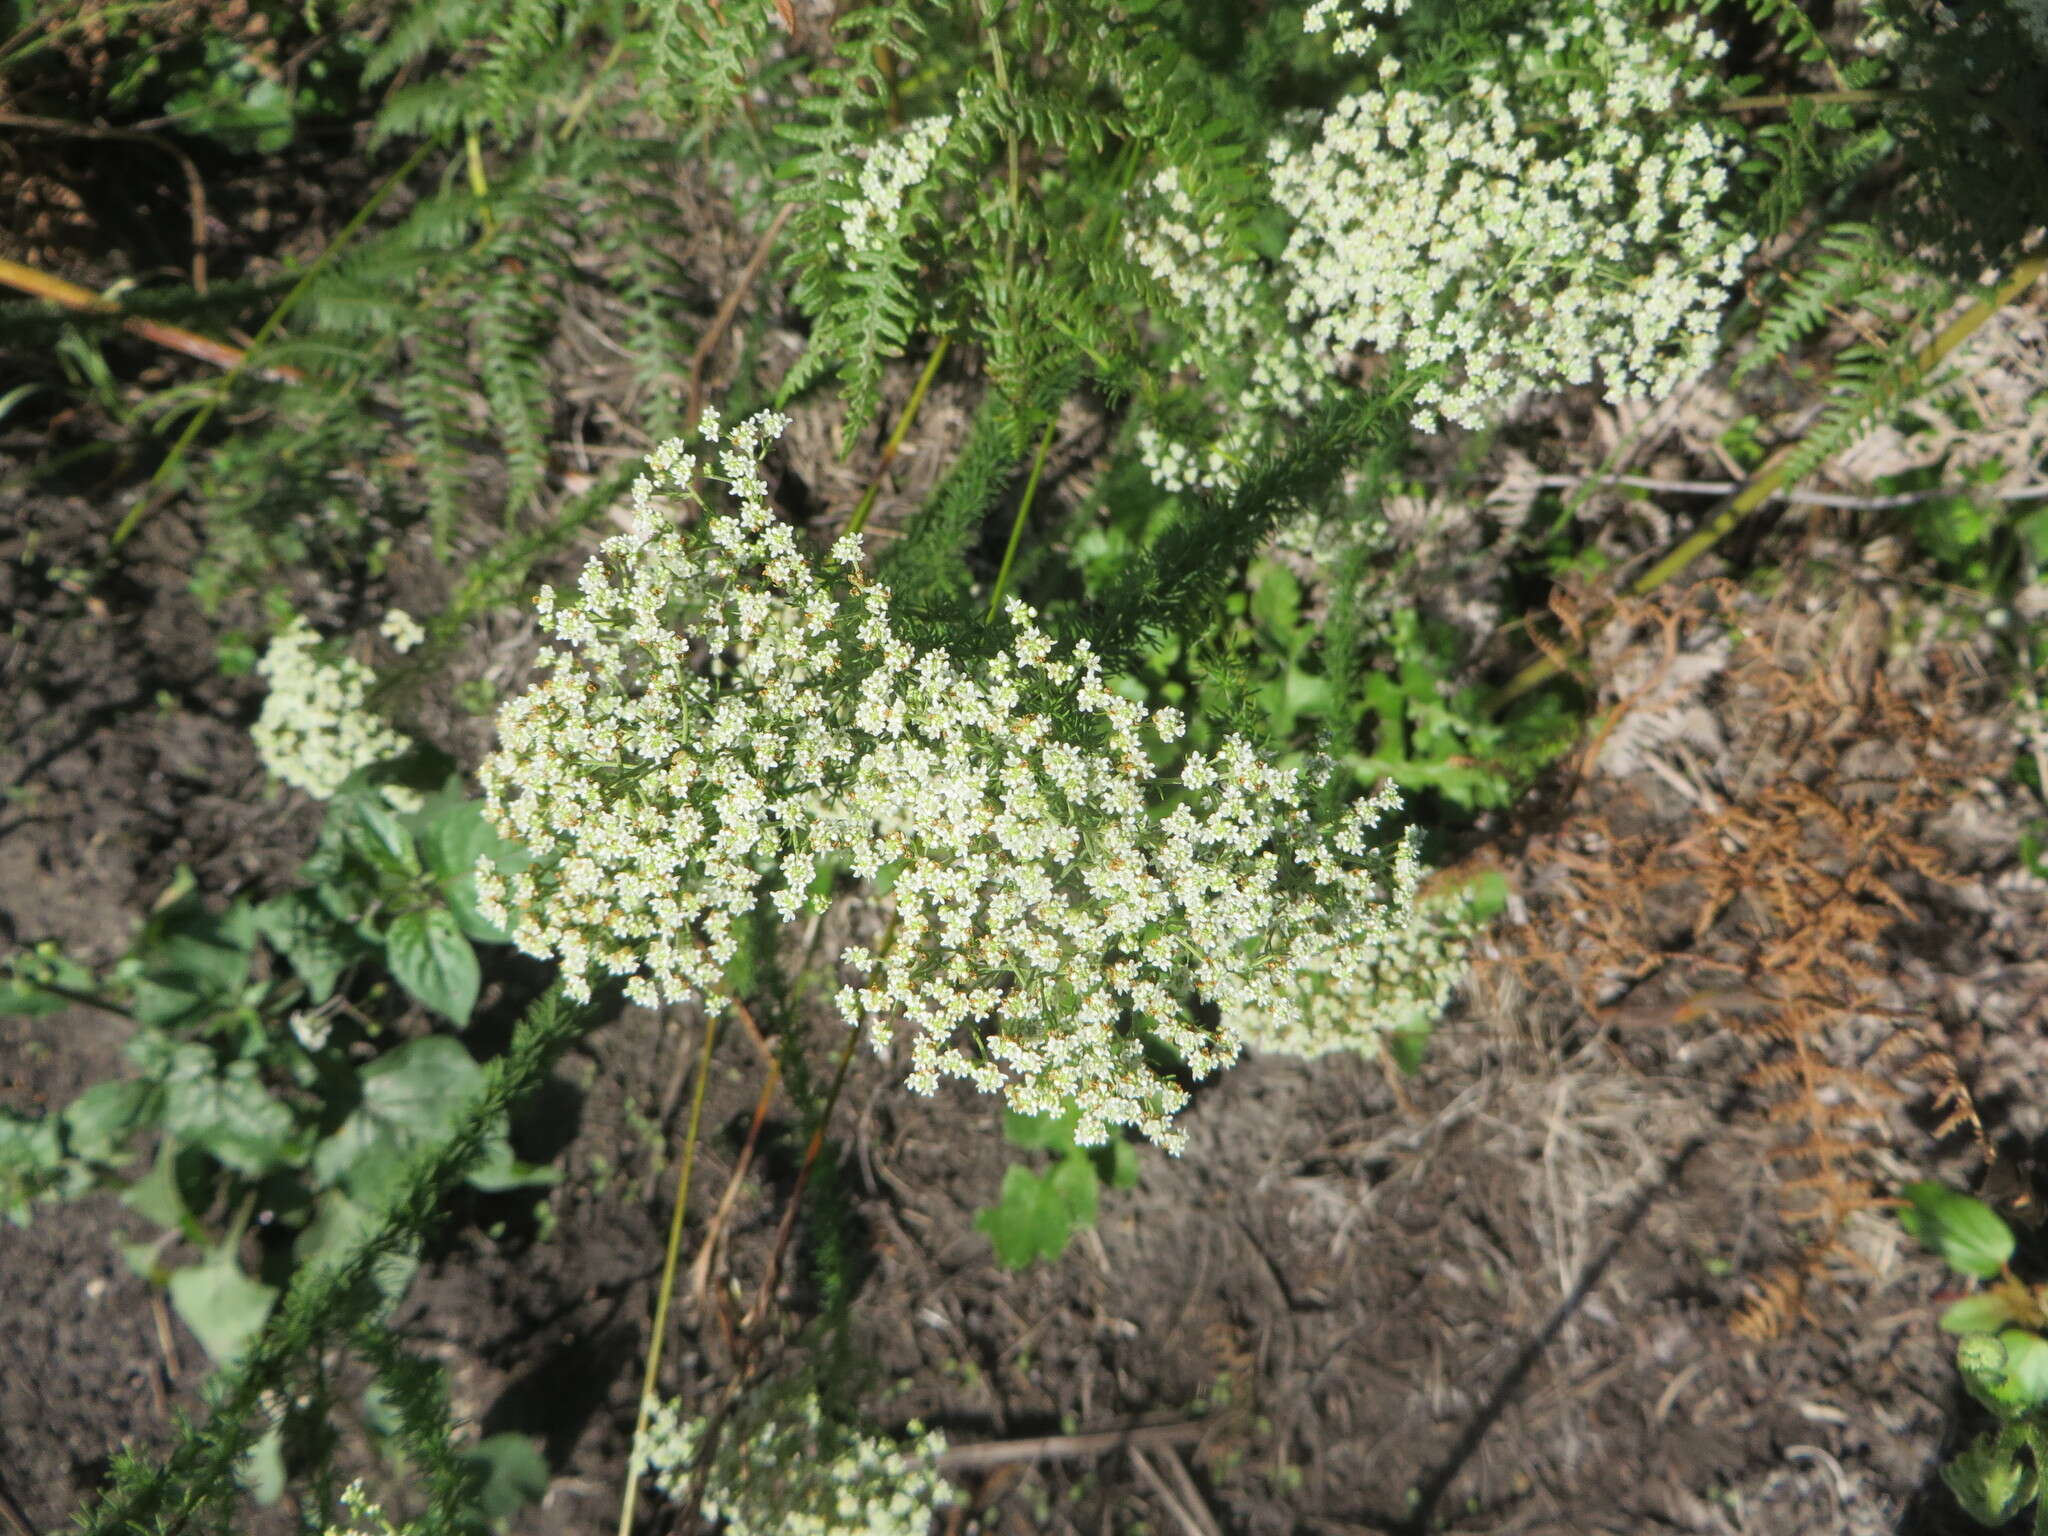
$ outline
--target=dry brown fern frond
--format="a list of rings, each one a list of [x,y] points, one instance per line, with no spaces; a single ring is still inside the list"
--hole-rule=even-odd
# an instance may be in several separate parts
[[[1570,956],[1558,973],[1597,1020],[1676,1025],[1703,1019],[1744,1044],[1751,1061],[1739,1071],[1760,1119],[1783,1133],[1768,1155],[1782,1199],[1781,1220],[1803,1232],[1798,1260],[1758,1280],[1733,1322],[1743,1337],[1769,1337],[1806,1312],[1811,1285],[1852,1254],[1842,1242],[1845,1221],[1882,1203],[1872,1180],[1872,1153],[1886,1143],[1893,1110],[1914,1082],[1925,1086],[1942,1136],[1966,1130],[1981,1153],[1989,1146],[1955,1056],[1903,993],[1884,945],[1900,923],[1925,923],[1927,890],[1962,879],[1922,829],[1981,767],[1963,742],[1959,684],[1950,676],[1923,698],[1906,699],[1879,670],[1829,665],[1810,617],[1786,607],[1755,616],[1756,600],[1725,584],[1711,588],[1720,613],[1738,615],[1726,663],[1713,680],[1731,749],[1711,766],[1676,758],[1638,777],[1671,785],[1691,771],[1691,815],[1656,814],[1615,814],[1616,783],[1602,787],[1608,803],[1532,842],[1528,856],[1545,869],[1543,895],[1533,903],[1525,953]],[[1638,658],[1615,704],[1625,714],[1687,645],[1686,624],[1715,623],[1702,599],[1689,597],[1625,617],[1652,660]],[[1590,776],[1580,778],[1574,801],[1587,800]]]

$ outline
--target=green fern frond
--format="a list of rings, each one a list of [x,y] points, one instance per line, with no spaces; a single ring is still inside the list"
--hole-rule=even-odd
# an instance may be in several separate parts
[[[1871,225],[1844,222],[1829,228],[1817,240],[1820,255],[1792,277],[1756,332],[1752,350],[1737,363],[1733,375],[1738,383],[1786,356],[1794,346],[1822,327],[1831,310],[1852,304],[1899,268]]]

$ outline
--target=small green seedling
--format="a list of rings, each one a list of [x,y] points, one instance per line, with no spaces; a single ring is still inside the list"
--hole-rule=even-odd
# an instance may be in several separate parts
[[[1014,1147],[1056,1153],[1058,1159],[1042,1174],[1020,1163],[1007,1168],[998,1204],[978,1211],[975,1226],[989,1235],[1002,1266],[1020,1270],[1035,1261],[1058,1259],[1076,1228],[1091,1226],[1096,1218],[1100,1188],[1127,1189],[1137,1183],[1137,1150],[1120,1137],[1101,1147],[1078,1147],[1073,1140],[1079,1110],[1071,1109],[1059,1116],[1027,1116],[1005,1111],[1005,1137]]]
[[[467,1023],[479,988],[474,943],[504,940],[476,911],[473,872],[479,857],[513,868],[522,855],[497,839],[451,778],[398,813],[374,785],[355,781],[336,800],[301,885],[260,903],[239,897],[213,912],[189,870],[181,869],[121,959],[96,972],[46,942],[14,955],[0,974],[0,1013],[33,1015],[83,1005],[120,1015],[133,1026],[125,1050],[135,1075],[92,1085],[58,1113],[32,1120],[0,1111],[0,1217],[24,1224],[33,1203],[109,1188],[160,1230],[155,1238],[121,1246],[131,1266],[164,1293],[216,1364],[232,1365],[263,1323],[292,1268],[349,1247],[398,1185],[412,1156],[444,1138],[483,1085],[484,1070],[451,1034],[401,1035],[411,1011],[393,987],[452,1023]],[[553,1172],[517,1160],[502,1121],[468,1182],[487,1192],[549,1182]],[[413,1260],[393,1255],[375,1277],[392,1302],[412,1278]],[[254,1266],[244,1271],[244,1240],[253,1227],[267,1235]]]
[[[1960,1335],[1956,1359],[1966,1390],[2000,1421],[1942,1468],[1942,1476],[1966,1514],[1987,1527],[2000,1527],[2033,1503],[2036,1536],[2048,1536],[2048,1500],[2039,1500],[2042,1467],[2048,1466],[2048,1309],[2048,1286],[2026,1284],[2011,1273],[2016,1237],[2002,1218],[1985,1203],[1930,1182],[1908,1185],[1900,1217],[1907,1230],[1961,1274],[1992,1282],[1986,1290],[1952,1303],[1939,1322],[1943,1330]]]

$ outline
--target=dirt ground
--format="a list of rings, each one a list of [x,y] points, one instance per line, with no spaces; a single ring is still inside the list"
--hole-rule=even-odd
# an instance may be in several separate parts
[[[1770,598],[1697,591],[1672,625],[1645,613],[1596,652],[1610,730],[1474,839],[1516,892],[1506,924],[1412,1080],[1365,1059],[1251,1060],[1196,1093],[1181,1159],[1143,1151],[1140,1177],[1057,1262],[1008,1275],[973,1224],[1010,1161],[992,1104],[955,1085],[931,1100],[906,1094],[888,1062],[857,1056],[834,1132],[859,1255],[851,1332],[882,1423],[924,1417],[959,1447],[1004,1442],[1014,1454],[959,1473],[965,1506],[947,1531],[1270,1535],[1916,1532],[1965,1529],[1934,1469],[1973,1424],[1936,1322],[1946,1273],[1872,1206],[1797,1227],[1782,1220],[1802,1129],[1767,1070],[1788,1051],[1821,1069],[1828,1102],[1868,1099],[1843,1198],[1931,1175],[1974,1181],[1982,1162],[1969,1134],[1935,1135],[1944,1053],[2023,1190],[2048,1103],[2048,886],[2014,864],[2022,802],[1985,634],[1936,630],[1911,575],[1861,563],[1859,527],[1818,517],[1778,526],[1769,558],[1787,573]],[[86,596],[72,574],[104,540],[110,499],[36,500],[0,514],[0,785],[0,942],[56,938],[91,959],[110,959],[180,863],[221,895],[285,877],[310,846],[318,811],[266,787],[247,735],[260,692],[216,668],[213,628],[184,593],[196,536],[174,508],[146,523],[124,576]],[[540,1436],[555,1479],[512,1529],[542,1536],[615,1526],[697,1020],[631,1011],[593,1034],[519,1132],[525,1147],[561,1151],[564,1180],[537,1214],[533,1194],[463,1203],[399,1317],[448,1366],[456,1408],[483,1432]],[[119,1445],[160,1446],[198,1399],[202,1352],[114,1250],[141,1223],[103,1196],[0,1233],[0,1523],[52,1532],[90,1495]],[[1873,873],[1836,948],[1853,959],[1815,1014],[1773,1036],[1791,1001],[1758,990],[1781,946],[1835,933],[1794,922],[1744,856],[1762,847],[1831,879],[1853,865]],[[0,1022],[0,1105],[47,1110],[118,1064],[118,1022],[79,1012]],[[691,1207],[698,1231],[725,1187],[763,1076],[760,1055],[738,1034],[720,1047]],[[760,1274],[795,1173],[788,1102],[776,1101],[765,1157],[734,1208],[729,1275]],[[713,1308],[684,1307],[663,1384],[685,1394],[713,1386],[726,1359]],[[789,448],[813,505],[843,511],[868,471],[833,461],[823,425],[800,421]],[[949,374],[878,530],[938,472],[969,385]],[[1596,463],[1604,444],[1568,417],[1516,440],[1553,470]],[[531,628],[502,618],[461,667],[515,681]],[[1140,1445],[1069,1455],[1024,1442],[1159,1425]],[[387,596],[432,612],[434,575],[401,551]],[[1790,1273],[1778,1330],[1735,1331],[1745,1301]],[[442,706],[435,737],[475,762],[484,725]],[[1685,513],[1652,511],[1627,538],[1651,546]],[[1825,808],[1892,821],[1860,843]],[[1770,640],[1767,656],[1718,646],[1731,627]],[[1765,708],[1773,667],[1808,691]],[[1804,809],[1769,792],[1792,779],[1819,789]],[[737,267],[745,242],[724,239],[706,267]],[[1936,850],[1921,862],[1877,856],[1902,841]],[[824,1070],[838,1041],[819,1025],[810,1055]],[[1752,1007],[1718,1006],[1737,975]]]

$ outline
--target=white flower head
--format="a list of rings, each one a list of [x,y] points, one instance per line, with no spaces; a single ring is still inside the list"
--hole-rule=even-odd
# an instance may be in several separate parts
[[[412,650],[426,639],[426,631],[415,618],[403,609],[393,608],[387,611],[379,627],[381,633],[392,645],[394,650],[402,654]]]
[[[271,685],[251,735],[268,772],[315,799],[330,799],[355,770],[402,755],[412,743],[368,708],[367,700],[377,675],[353,658],[332,656],[302,617],[296,617],[274,637],[256,669]]]
[[[914,1091],[962,1077],[1032,1115],[1079,1105],[1079,1139],[1095,1143],[1127,1124],[1173,1149],[1184,1089],[1148,1062],[1149,1041],[1165,1045],[1199,1078],[1235,1059],[1249,1018],[1295,1021],[1304,1007],[1297,972],[1406,923],[1413,854],[1381,854],[1363,842],[1363,828],[1394,807],[1390,790],[1330,829],[1310,817],[1309,782],[1236,737],[1189,758],[1178,778],[1156,771],[1145,736],[1170,746],[1186,728],[1177,710],[1146,711],[1103,681],[1102,660],[1084,640],[1062,648],[1021,601],[1006,604],[1007,646],[991,658],[963,660],[902,638],[885,587],[862,576],[853,540],[819,561],[771,511],[763,482],[734,466],[735,507],[705,514],[688,533],[661,517],[647,536],[608,539],[582,573],[574,606],[543,600],[540,623],[558,642],[540,682],[500,711],[498,748],[479,770],[489,819],[536,856],[532,868],[507,876],[479,867],[481,909],[530,954],[560,959],[573,995],[607,972],[643,1003],[720,993],[744,923],[765,898],[785,921],[817,908],[816,871],[829,858],[871,883],[888,870],[886,938],[843,948],[839,1010],[881,1049],[907,1035]],[[730,436],[757,451],[782,428],[781,418],[753,417]],[[691,492],[675,470],[649,479],[642,500]],[[1221,1009],[1224,1024],[1203,1021],[1196,998]]]

